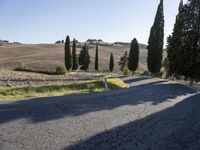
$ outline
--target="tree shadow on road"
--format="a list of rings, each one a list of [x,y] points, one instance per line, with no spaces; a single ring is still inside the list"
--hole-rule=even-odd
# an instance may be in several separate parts
[[[131,122],[126,124],[103,132],[93,136],[88,139],[81,141],[74,145],[65,148],[64,150],[75,150],[84,149],[91,150],[95,149],[96,150],[119,149],[119,150],[124,149],[128,150],[141,149],[147,150],[154,149],[163,150],[174,149],[178,150],[189,149],[195,150],[199,149],[200,145],[200,94],[196,94],[193,96],[189,97],[172,107],[151,115],[139,120]]]
[[[96,111],[107,110],[111,110],[124,105],[134,105],[141,104],[146,102],[150,102],[155,105],[177,98],[179,96],[195,93],[195,91],[179,84],[165,84],[166,81],[155,81],[150,83],[149,83],[129,88],[130,89],[119,90],[101,93],[86,94],[74,95],[61,96],[57,97],[39,98],[14,102],[0,104],[0,124],[8,122],[14,120],[18,119],[23,118],[29,119],[32,123],[43,122],[51,120],[59,119],[64,117],[73,116],[77,116],[85,114]]]
[[[146,76],[142,77],[133,77],[123,76],[119,76],[120,80],[121,79],[127,83],[132,83],[146,80],[151,79],[150,77],[144,77]]]

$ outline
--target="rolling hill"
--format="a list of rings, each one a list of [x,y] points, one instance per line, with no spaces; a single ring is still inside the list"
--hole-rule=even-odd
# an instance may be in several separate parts
[[[18,63],[22,62],[35,69],[48,69],[52,70],[54,69],[59,65],[64,63],[64,45],[62,44],[3,44],[0,48],[0,69],[6,69],[11,70],[15,69]],[[118,43],[120,44],[115,44],[107,46],[99,46],[99,66],[100,70],[104,71],[108,70],[109,60],[111,51],[112,53],[113,51],[115,63],[115,67],[114,71],[118,72],[119,70],[118,62],[119,62],[121,56],[123,56],[124,52],[129,50],[130,45],[128,44]],[[142,71],[146,69],[146,65],[147,51],[145,45],[140,44],[140,63],[138,71]],[[90,70],[94,69],[95,48],[94,44],[89,46],[91,47],[89,51],[91,59]],[[77,50],[78,55],[81,49],[79,47]]]

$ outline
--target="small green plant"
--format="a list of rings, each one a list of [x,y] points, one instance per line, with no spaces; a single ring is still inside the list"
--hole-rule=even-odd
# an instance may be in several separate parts
[[[56,69],[56,74],[61,75],[67,74],[66,73],[67,71],[64,65],[59,65]]]
[[[16,68],[16,71],[28,71],[29,69],[27,65],[21,62],[20,62]]]
[[[131,76],[132,72],[129,70],[127,66],[126,65],[123,69],[123,75],[126,75]]]
[[[140,75],[149,76],[152,74],[148,71],[146,70]]]

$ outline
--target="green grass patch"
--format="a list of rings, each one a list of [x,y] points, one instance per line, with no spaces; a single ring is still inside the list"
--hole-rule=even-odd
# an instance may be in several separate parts
[[[63,84],[55,84],[42,86],[38,86],[18,87],[0,87],[0,98],[3,99],[23,98],[28,97],[37,97],[52,96],[56,96],[68,94],[82,93],[95,92],[101,92],[106,90],[110,90],[123,88],[127,88],[128,86],[121,80],[117,78],[110,78],[106,81],[108,81],[108,89],[105,88],[105,85],[103,81],[99,80],[77,82],[73,83]]]
[[[23,63],[19,63],[15,70],[15,71],[19,71],[28,72],[37,73],[49,75],[65,75],[67,71],[66,70],[65,66],[63,65],[59,65],[56,69],[55,71],[49,70],[38,70],[29,68],[28,65],[27,65]]]

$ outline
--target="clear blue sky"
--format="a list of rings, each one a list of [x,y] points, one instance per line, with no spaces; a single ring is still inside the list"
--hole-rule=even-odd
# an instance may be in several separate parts
[[[50,43],[60,39],[64,39],[69,34],[71,38],[75,38],[80,41],[84,41],[89,38],[93,38],[102,39],[108,42],[113,42],[117,41],[130,42],[135,36],[140,43],[147,44],[150,29],[153,23],[157,7],[160,0],[0,0],[0,39],[6,39],[12,41],[16,41],[24,43]],[[167,37],[172,31],[178,8],[179,0],[164,0],[165,14],[165,42]]]

